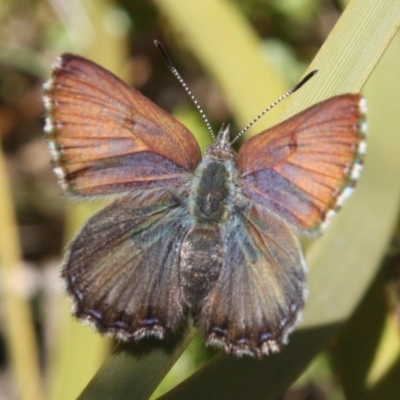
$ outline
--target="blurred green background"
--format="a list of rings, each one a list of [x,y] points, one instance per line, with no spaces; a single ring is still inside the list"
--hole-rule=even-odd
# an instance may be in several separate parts
[[[352,399],[400,399],[400,232],[398,222],[400,183],[400,36],[396,34],[400,21],[400,0],[190,0],[130,0],[0,0],[0,399],[141,399],[163,397],[174,399]],[[305,87],[267,115],[248,132],[249,136],[313,103],[339,93],[360,91],[363,86],[369,107],[368,118],[370,129],[365,167],[356,192],[322,238],[304,243],[310,268],[309,295],[302,323],[283,352],[260,361],[233,359],[206,349],[191,327],[178,342],[119,345],[72,320],[57,274],[64,246],[89,215],[102,204],[69,202],[55,181],[43,133],[42,86],[57,55],[67,51],[83,55],[108,68],[188,126],[204,149],[211,139],[198,113],[165,65],[153,43],[155,38],[165,45],[173,61],[206,112],[215,131],[228,121],[236,132],[301,78],[307,68],[321,71]]]

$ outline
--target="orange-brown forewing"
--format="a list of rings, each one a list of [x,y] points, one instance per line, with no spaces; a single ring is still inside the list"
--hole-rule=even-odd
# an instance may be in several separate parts
[[[194,137],[184,126],[137,91],[97,64],[76,55],[63,54],[53,68],[52,76],[45,86],[45,103],[47,116],[45,129],[54,163],[54,169],[63,188],[73,194],[91,195],[121,192],[140,187],[168,186],[180,184],[185,181],[188,171],[193,171],[200,160],[200,150]]]
[[[317,104],[289,119],[255,136],[244,143],[240,150],[236,161],[238,170],[242,178],[244,194],[283,216],[290,222],[299,228],[306,231],[318,230],[342,204],[348,196],[361,169],[362,157],[365,151],[365,134],[366,126],[364,118],[365,101],[359,94],[344,94]]]

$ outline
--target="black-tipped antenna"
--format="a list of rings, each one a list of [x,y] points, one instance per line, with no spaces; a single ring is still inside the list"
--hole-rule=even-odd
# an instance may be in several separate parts
[[[215,135],[212,129],[209,121],[205,114],[205,113],[195,97],[177,70],[174,66],[172,62],[161,43],[156,40],[155,39],[154,43],[161,54],[167,66],[183,87],[195,105],[204,121],[213,139],[215,140]]]
[[[264,110],[255,118],[247,125],[243,128],[231,142],[231,144],[232,144],[238,140],[246,131],[266,113],[287,97],[299,89],[308,81],[318,72],[318,70],[314,70],[308,74],[296,85],[285,93]]]

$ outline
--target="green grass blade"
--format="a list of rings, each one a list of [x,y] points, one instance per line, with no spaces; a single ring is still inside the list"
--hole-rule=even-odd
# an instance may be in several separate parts
[[[384,327],[386,316],[386,309],[384,301],[383,286],[383,280],[381,275],[380,279],[376,280],[370,289],[357,310],[341,332],[332,352],[337,374],[341,377],[341,382],[346,398],[353,399],[366,399],[366,379],[370,368],[373,362],[379,341]]]
[[[2,322],[4,326],[5,339],[7,344],[7,349],[13,376],[16,384],[16,394],[20,400],[41,400],[44,395],[40,370],[38,349],[29,300],[26,296],[25,278],[19,241],[18,228],[9,185],[5,161],[3,155],[2,146],[0,146],[0,269],[1,279]]]
[[[399,334],[391,336],[380,336],[380,330],[390,323],[386,314],[386,307],[383,290],[384,283],[381,276],[379,285],[375,284],[357,312],[341,334],[340,339],[335,347],[335,353],[338,361],[339,373],[343,378],[343,386],[348,398],[383,399],[389,399],[398,397],[399,389],[398,380],[395,386],[389,377],[395,373],[396,367],[380,380],[376,377],[382,374],[382,365],[386,365],[396,358],[400,360],[399,347]],[[367,87],[367,94],[375,128],[379,133],[387,132],[387,145],[393,139],[392,145],[396,147],[396,141],[392,134],[397,132],[400,121],[398,104],[400,104],[400,79],[393,79],[393,71],[400,70],[400,54],[398,50],[400,43],[400,34],[398,33],[380,63]],[[382,354],[377,360],[365,358],[373,356],[382,347]],[[393,154],[394,158],[393,162],[399,163],[399,156]],[[381,216],[381,206],[377,214]],[[392,342],[384,343],[385,339]],[[392,177],[383,179],[396,179]],[[376,191],[380,191],[377,186]]]
[[[144,399],[149,398],[151,394],[195,335],[195,331],[193,328],[180,337],[166,342],[162,342],[155,340],[149,340],[138,345],[132,344],[119,344],[81,395],[78,400],[88,400],[92,399],[103,400],[107,400],[111,398],[115,400],[124,400],[129,398],[140,399]]]

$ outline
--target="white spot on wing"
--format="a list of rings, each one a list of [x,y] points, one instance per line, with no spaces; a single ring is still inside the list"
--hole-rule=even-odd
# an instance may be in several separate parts
[[[62,56],[60,56],[56,58],[56,60],[52,66],[52,70],[55,71],[59,69],[62,69],[63,63],[63,61]]]
[[[361,113],[365,115],[367,112],[367,106],[366,99],[363,97],[361,97],[358,106],[359,104],[359,108],[361,112]]]
[[[367,145],[366,141],[361,141],[363,142],[360,142],[358,149],[358,154],[363,155],[366,153]]]
[[[44,95],[43,97],[43,101],[45,108],[48,113],[52,113],[51,112],[53,108],[53,105],[52,100],[49,95]]]
[[[59,180],[64,180],[65,176],[65,174],[63,168],[59,167],[56,167],[52,170],[54,170],[54,172]]]
[[[361,172],[363,165],[359,163],[355,163],[354,167],[353,168],[350,173],[350,178],[353,180],[358,180],[360,176],[360,172]]]
[[[54,79],[52,78],[48,79],[43,85],[43,89],[45,92],[50,91],[53,87],[54,83]]]
[[[324,229],[329,226],[331,222],[333,217],[336,215],[336,211],[332,209],[326,213],[324,222],[322,224],[322,229]]]
[[[48,147],[51,155],[54,161],[59,162],[60,158],[60,152],[58,148],[54,142],[50,141],[48,143]]]
[[[360,132],[364,135],[366,135],[368,131],[368,125],[367,121],[364,120],[360,122]]]
[[[44,129],[45,133],[49,134],[53,131],[54,127],[52,121],[52,119],[50,118],[46,118],[45,123]]]
[[[352,193],[354,189],[353,187],[347,186],[343,191],[339,197],[338,196],[336,204],[342,207],[345,201]]]

